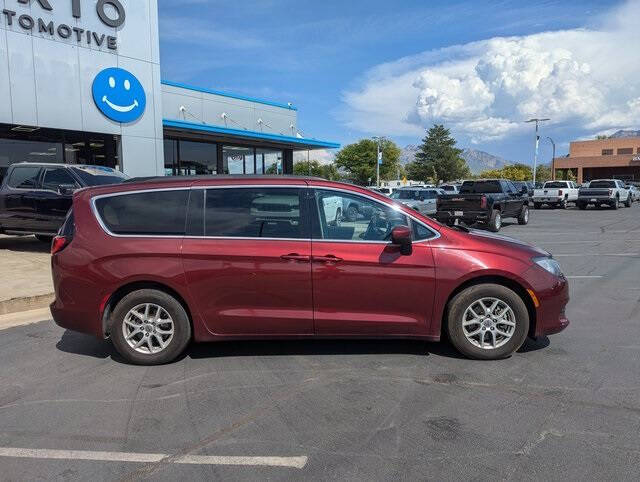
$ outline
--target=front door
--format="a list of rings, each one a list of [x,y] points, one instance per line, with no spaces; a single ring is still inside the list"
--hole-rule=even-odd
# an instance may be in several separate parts
[[[402,256],[398,248],[390,243],[391,228],[398,225],[416,225],[401,211],[367,197],[340,191],[316,189],[315,194],[312,258],[315,330],[318,335],[408,335],[425,333],[430,322],[435,288],[435,273],[432,252],[428,242],[415,242],[412,255]],[[331,208],[336,197],[344,198],[343,204],[355,201],[366,207],[372,214],[369,219],[344,220],[332,221]],[[431,230],[423,228],[423,238],[436,235]]]
[[[311,249],[309,217],[305,215],[307,190],[305,185],[297,187],[228,187],[192,190],[188,234],[183,243],[184,266],[190,293],[210,332],[221,335],[313,335],[313,316],[311,274]],[[200,218],[205,226],[198,226]]]
[[[72,204],[72,192],[62,192],[60,188],[79,188],[79,185],[69,172],[68,168],[60,167],[49,167],[44,169],[44,173],[42,177],[42,190],[37,193],[36,197],[36,214],[41,232],[50,233],[56,233],[65,220],[66,215]]]

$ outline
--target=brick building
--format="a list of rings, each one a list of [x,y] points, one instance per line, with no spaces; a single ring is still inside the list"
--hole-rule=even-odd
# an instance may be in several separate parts
[[[579,183],[602,178],[614,178],[629,181],[640,181],[640,137],[622,137],[584,141],[577,141],[571,142],[569,156],[555,159],[555,167],[559,178],[566,178],[567,173],[571,171]]]

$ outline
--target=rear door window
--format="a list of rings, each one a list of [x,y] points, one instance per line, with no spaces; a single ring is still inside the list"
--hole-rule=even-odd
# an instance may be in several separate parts
[[[35,189],[39,187],[39,178],[41,170],[40,167],[27,166],[23,167],[18,167],[14,168],[10,175],[8,182],[9,187],[20,189]]]
[[[64,185],[72,185],[77,187],[77,183],[71,175],[66,168],[47,168],[44,175],[43,179],[42,188],[48,190],[54,191],[58,191],[59,186]]]
[[[122,194],[95,199],[95,205],[100,219],[104,225],[111,233],[119,235],[142,235],[179,236],[185,234],[187,201],[189,197],[189,189],[181,190],[153,191],[141,193]]]
[[[304,195],[305,190],[301,188],[279,188],[262,187],[258,188],[229,188],[207,189],[205,200],[205,213],[204,230],[207,237],[269,238],[290,239],[309,239],[309,233],[308,222],[303,215],[305,202]]]

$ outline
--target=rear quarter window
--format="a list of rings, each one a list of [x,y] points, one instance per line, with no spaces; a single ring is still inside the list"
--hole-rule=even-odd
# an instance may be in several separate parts
[[[114,234],[121,235],[185,235],[187,202],[189,197],[189,189],[184,190],[152,191],[141,193],[122,194],[99,198],[94,201],[98,217],[107,230]]]
[[[40,167],[15,167],[12,171],[8,180],[9,187],[20,189],[34,189],[38,187],[40,172],[41,171]]]

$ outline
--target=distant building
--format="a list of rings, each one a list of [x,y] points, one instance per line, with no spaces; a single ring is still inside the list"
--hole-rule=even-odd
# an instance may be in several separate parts
[[[555,159],[555,166],[560,178],[566,178],[568,171],[572,172],[579,183],[602,178],[613,178],[628,181],[640,181],[640,137],[625,137],[621,138],[613,138],[584,141],[577,141],[571,142],[569,156]]]

